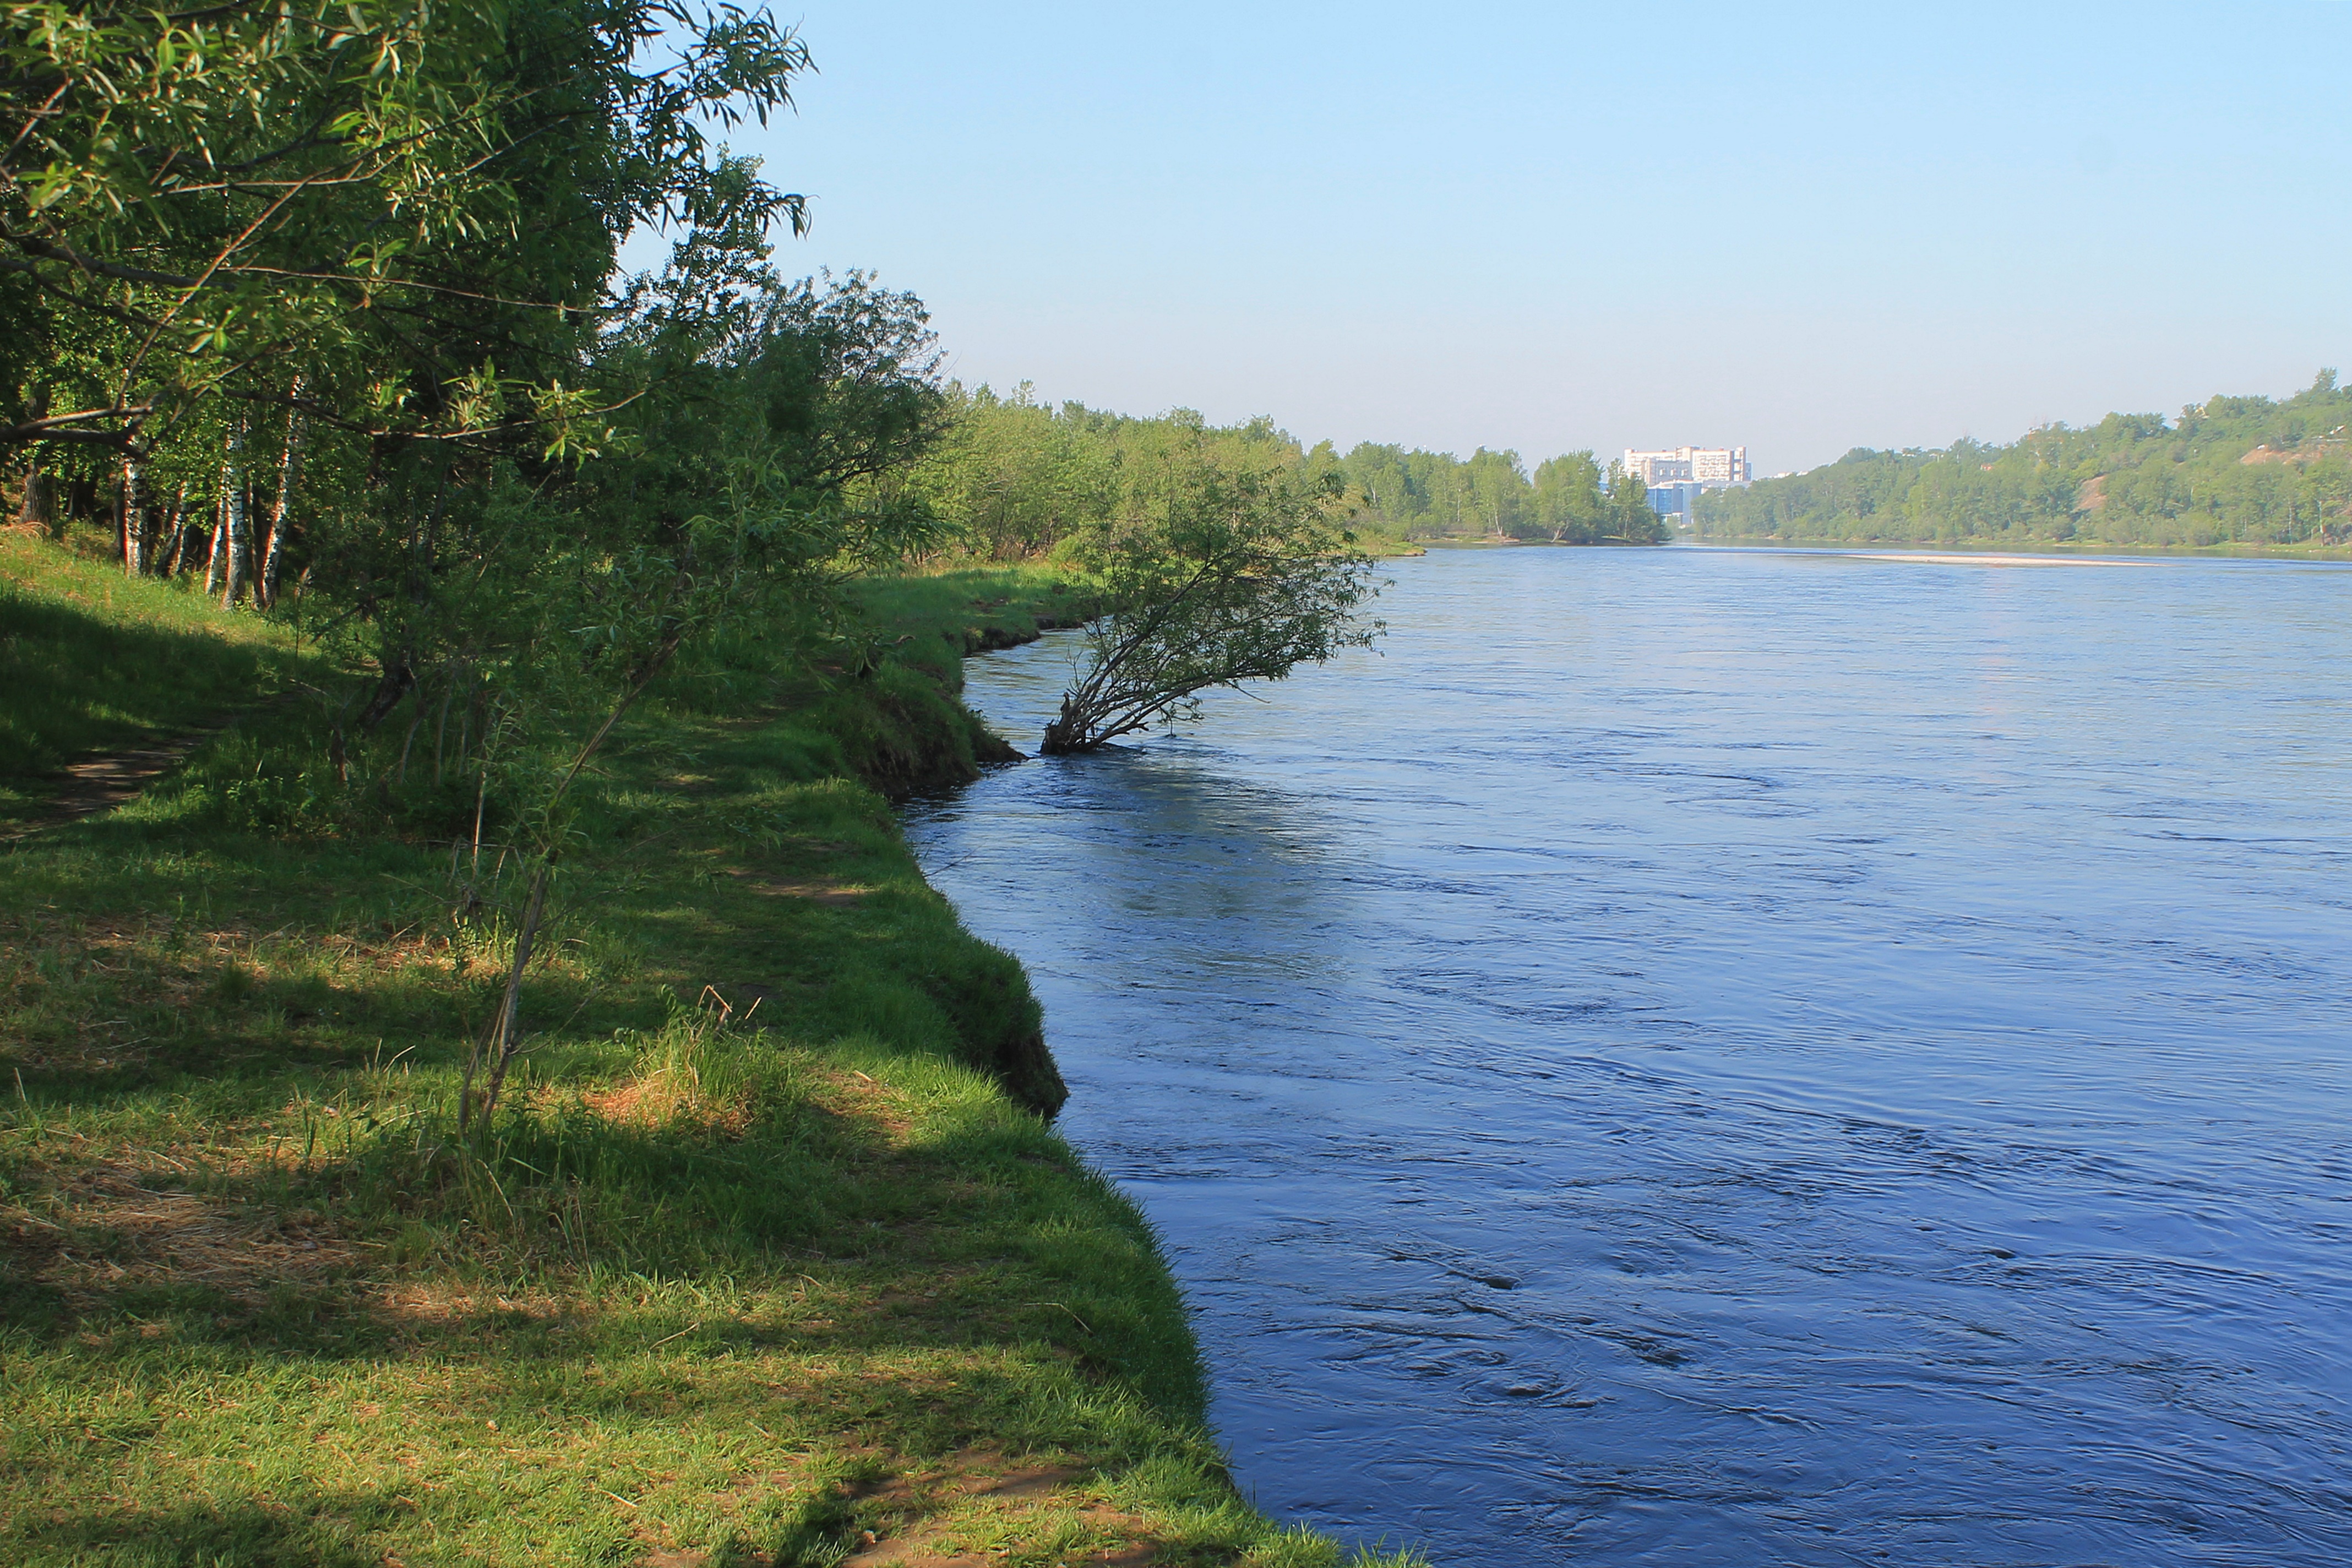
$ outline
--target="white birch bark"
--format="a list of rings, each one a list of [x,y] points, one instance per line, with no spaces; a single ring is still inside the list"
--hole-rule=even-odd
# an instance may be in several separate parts
[[[126,576],[135,577],[143,575],[146,570],[146,533],[142,511],[140,467],[134,458],[125,455],[119,470],[118,502],[123,566]]]
[[[249,538],[247,489],[241,459],[244,432],[241,426],[231,426],[225,462],[225,529],[222,600],[224,607],[234,607],[244,592],[251,572],[251,545]]]
[[[278,600],[280,571],[291,497],[298,475],[303,426],[299,410],[289,410],[287,434],[280,462],[278,486],[269,519],[268,538],[258,579],[257,599],[264,609],[274,607]],[[299,376],[290,384],[289,397],[299,400],[303,385]]]
[[[215,520],[206,563],[205,591],[208,596],[220,591],[224,563],[224,543],[226,529],[226,504],[225,497],[215,496]]]

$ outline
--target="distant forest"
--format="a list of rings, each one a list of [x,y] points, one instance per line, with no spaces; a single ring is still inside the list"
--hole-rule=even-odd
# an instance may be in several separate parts
[[[1347,506],[1360,532],[1400,542],[1444,538],[1505,538],[1574,544],[1665,542],[1668,531],[1649,506],[1642,481],[1580,451],[1547,459],[1529,474],[1517,453],[1481,448],[1469,458],[1365,442],[1341,457],[1328,441],[1309,448],[1266,418],[1216,427],[1188,409],[1139,418],[1066,403],[1055,407],[1037,402],[1025,385],[1005,395],[984,387],[950,387],[950,419],[942,443],[905,475],[887,481],[1001,560],[1050,554],[1086,523],[1112,515],[1128,486],[1162,455],[1179,448],[1203,449],[1232,467],[1283,467],[1326,483]]]
[[[1797,475],[1706,494],[1699,502],[1694,530],[1700,537],[1970,544],[2075,542],[2171,546],[2341,544],[2352,539],[2352,395],[2327,369],[2305,392],[2285,400],[2218,395],[2168,421],[2158,414],[2115,414],[2086,428],[2050,424],[2005,447],[1962,440],[1945,449],[1853,450],[1833,463]]]

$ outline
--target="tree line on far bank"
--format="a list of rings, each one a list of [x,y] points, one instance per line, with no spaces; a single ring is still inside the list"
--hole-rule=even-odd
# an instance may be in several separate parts
[[[1327,492],[1354,531],[1397,544],[1419,540],[1498,538],[1576,544],[1664,542],[1668,535],[1638,479],[1580,450],[1548,459],[1529,474],[1517,453],[1480,448],[1471,458],[1365,442],[1341,456],[1328,441],[1309,447],[1265,417],[1222,427],[1184,408],[1146,418],[1119,415],[1070,402],[1049,406],[1024,385],[1002,395],[986,386],[948,386],[948,424],[940,443],[893,483],[903,497],[919,500],[969,547],[1000,561],[1054,555],[1114,514],[1179,448],[1210,453],[1225,468],[1286,472],[1297,483]]]
[[[1705,495],[1698,503],[1695,530],[1701,537],[1770,537],[1796,541],[1987,544],[2096,543],[2169,546],[2342,544],[2352,541],[2352,395],[2324,369],[2306,390],[2281,402],[2260,396],[2215,396],[2168,419],[2158,414],[2113,414],[2088,428],[2046,425],[2005,446],[1962,440],[1945,449],[1853,450],[1836,462],[1807,472]]]

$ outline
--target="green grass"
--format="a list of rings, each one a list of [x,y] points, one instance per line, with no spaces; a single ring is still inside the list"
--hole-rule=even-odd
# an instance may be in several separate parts
[[[1034,637],[1043,623],[1070,626],[1087,612],[1091,600],[1084,585],[1045,564],[1020,563],[971,567],[876,579],[856,585],[858,602],[879,640],[896,654],[961,685],[960,661],[968,652]]]
[[[1009,1563],[1336,1563],[1332,1542],[1271,1525],[1234,1493],[1202,1420],[1202,1373],[1178,1297],[1143,1219],[1028,1108],[1056,1092],[1019,965],[968,934],[921,878],[872,778],[894,784],[969,767],[976,727],[954,700],[955,665],[922,657],[828,678],[646,705],[598,780],[524,999],[530,1047],[488,1141],[468,1149],[449,1133],[465,1042],[488,1013],[503,968],[510,878],[485,853],[486,908],[451,909],[453,848],[423,798],[373,832],[330,789],[318,739],[297,709],[269,710],[112,815],[44,830],[0,858],[0,1561],[36,1563],[834,1563],[878,1542]],[[1051,611],[1047,585],[989,574],[1011,597],[945,576],[875,586],[877,626],[902,653]],[[61,563],[48,596],[78,592],[85,617],[161,616],[159,598],[105,598]],[[233,649],[268,646],[247,617],[218,618]],[[88,643],[69,630],[25,657],[55,664]]]
[[[0,819],[33,815],[47,796],[47,779],[78,756],[136,744],[219,722],[314,668],[296,652],[285,630],[251,615],[225,615],[202,594],[153,579],[126,579],[112,563],[83,557],[20,533],[0,532]]]

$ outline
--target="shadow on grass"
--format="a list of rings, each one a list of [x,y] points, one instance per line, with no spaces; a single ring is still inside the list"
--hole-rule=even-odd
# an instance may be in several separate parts
[[[411,1510],[389,1495],[297,1487],[265,1502],[191,1500],[163,1508],[111,1508],[89,1499],[56,1499],[32,1509],[23,1538],[27,1548],[61,1560],[106,1564],[110,1568],[212,1568],[215,1565],[310,1565],[313,1568],[381,1568],[384,1554],[372,1542],[384,1524]]]
[[[254,1563],[381,1560],[447,1538],[497,1542],[541,1533],[611,1562],[674,1540],[743,1563],[831,1562],[858,1532],[905,1523],[904,1504],[863,1488],[972,1453],[1075,1457],[1087,1475],[1154,1463],[1214,1492],[1217,1460],[1198,1426],[1200,1376],[1173,1289],[1134,1213],[1044,1128],[953,1065],[865,1053],[869,1073],[757,1033],[705,1033],[643,1044],[620,1071],[539,1085],[476,1163],[381,1131],[299,1168],[176,1178],[135,1149],[96,1150],[86,1133],[53,1160],[18,1160],[10,1182],[39,1223],[9,1239],[0,1338],[19,1368],[15,1451],[39,1489],[9,1500],[17,1560]],[[232,1503],[181,1504],[173,1493],[234,1497]]]
[[[0,689],[9,695],[0,717],[0,779],[17,802],[16,816],[34,811],[64,783],[62,769],[80,758],[203,729],[260,700],[275,679],[307,662],[260,635],[250,621],[233,637],[205,623],[214,612],[196,601],[177,611],[190,619],[185,627],[83,607],[63,594],[45,596],[0,578],[0,612],[6,632],[0,639]],[[187,598],[160,584],[128,584],[132,592],[169,601]]]

